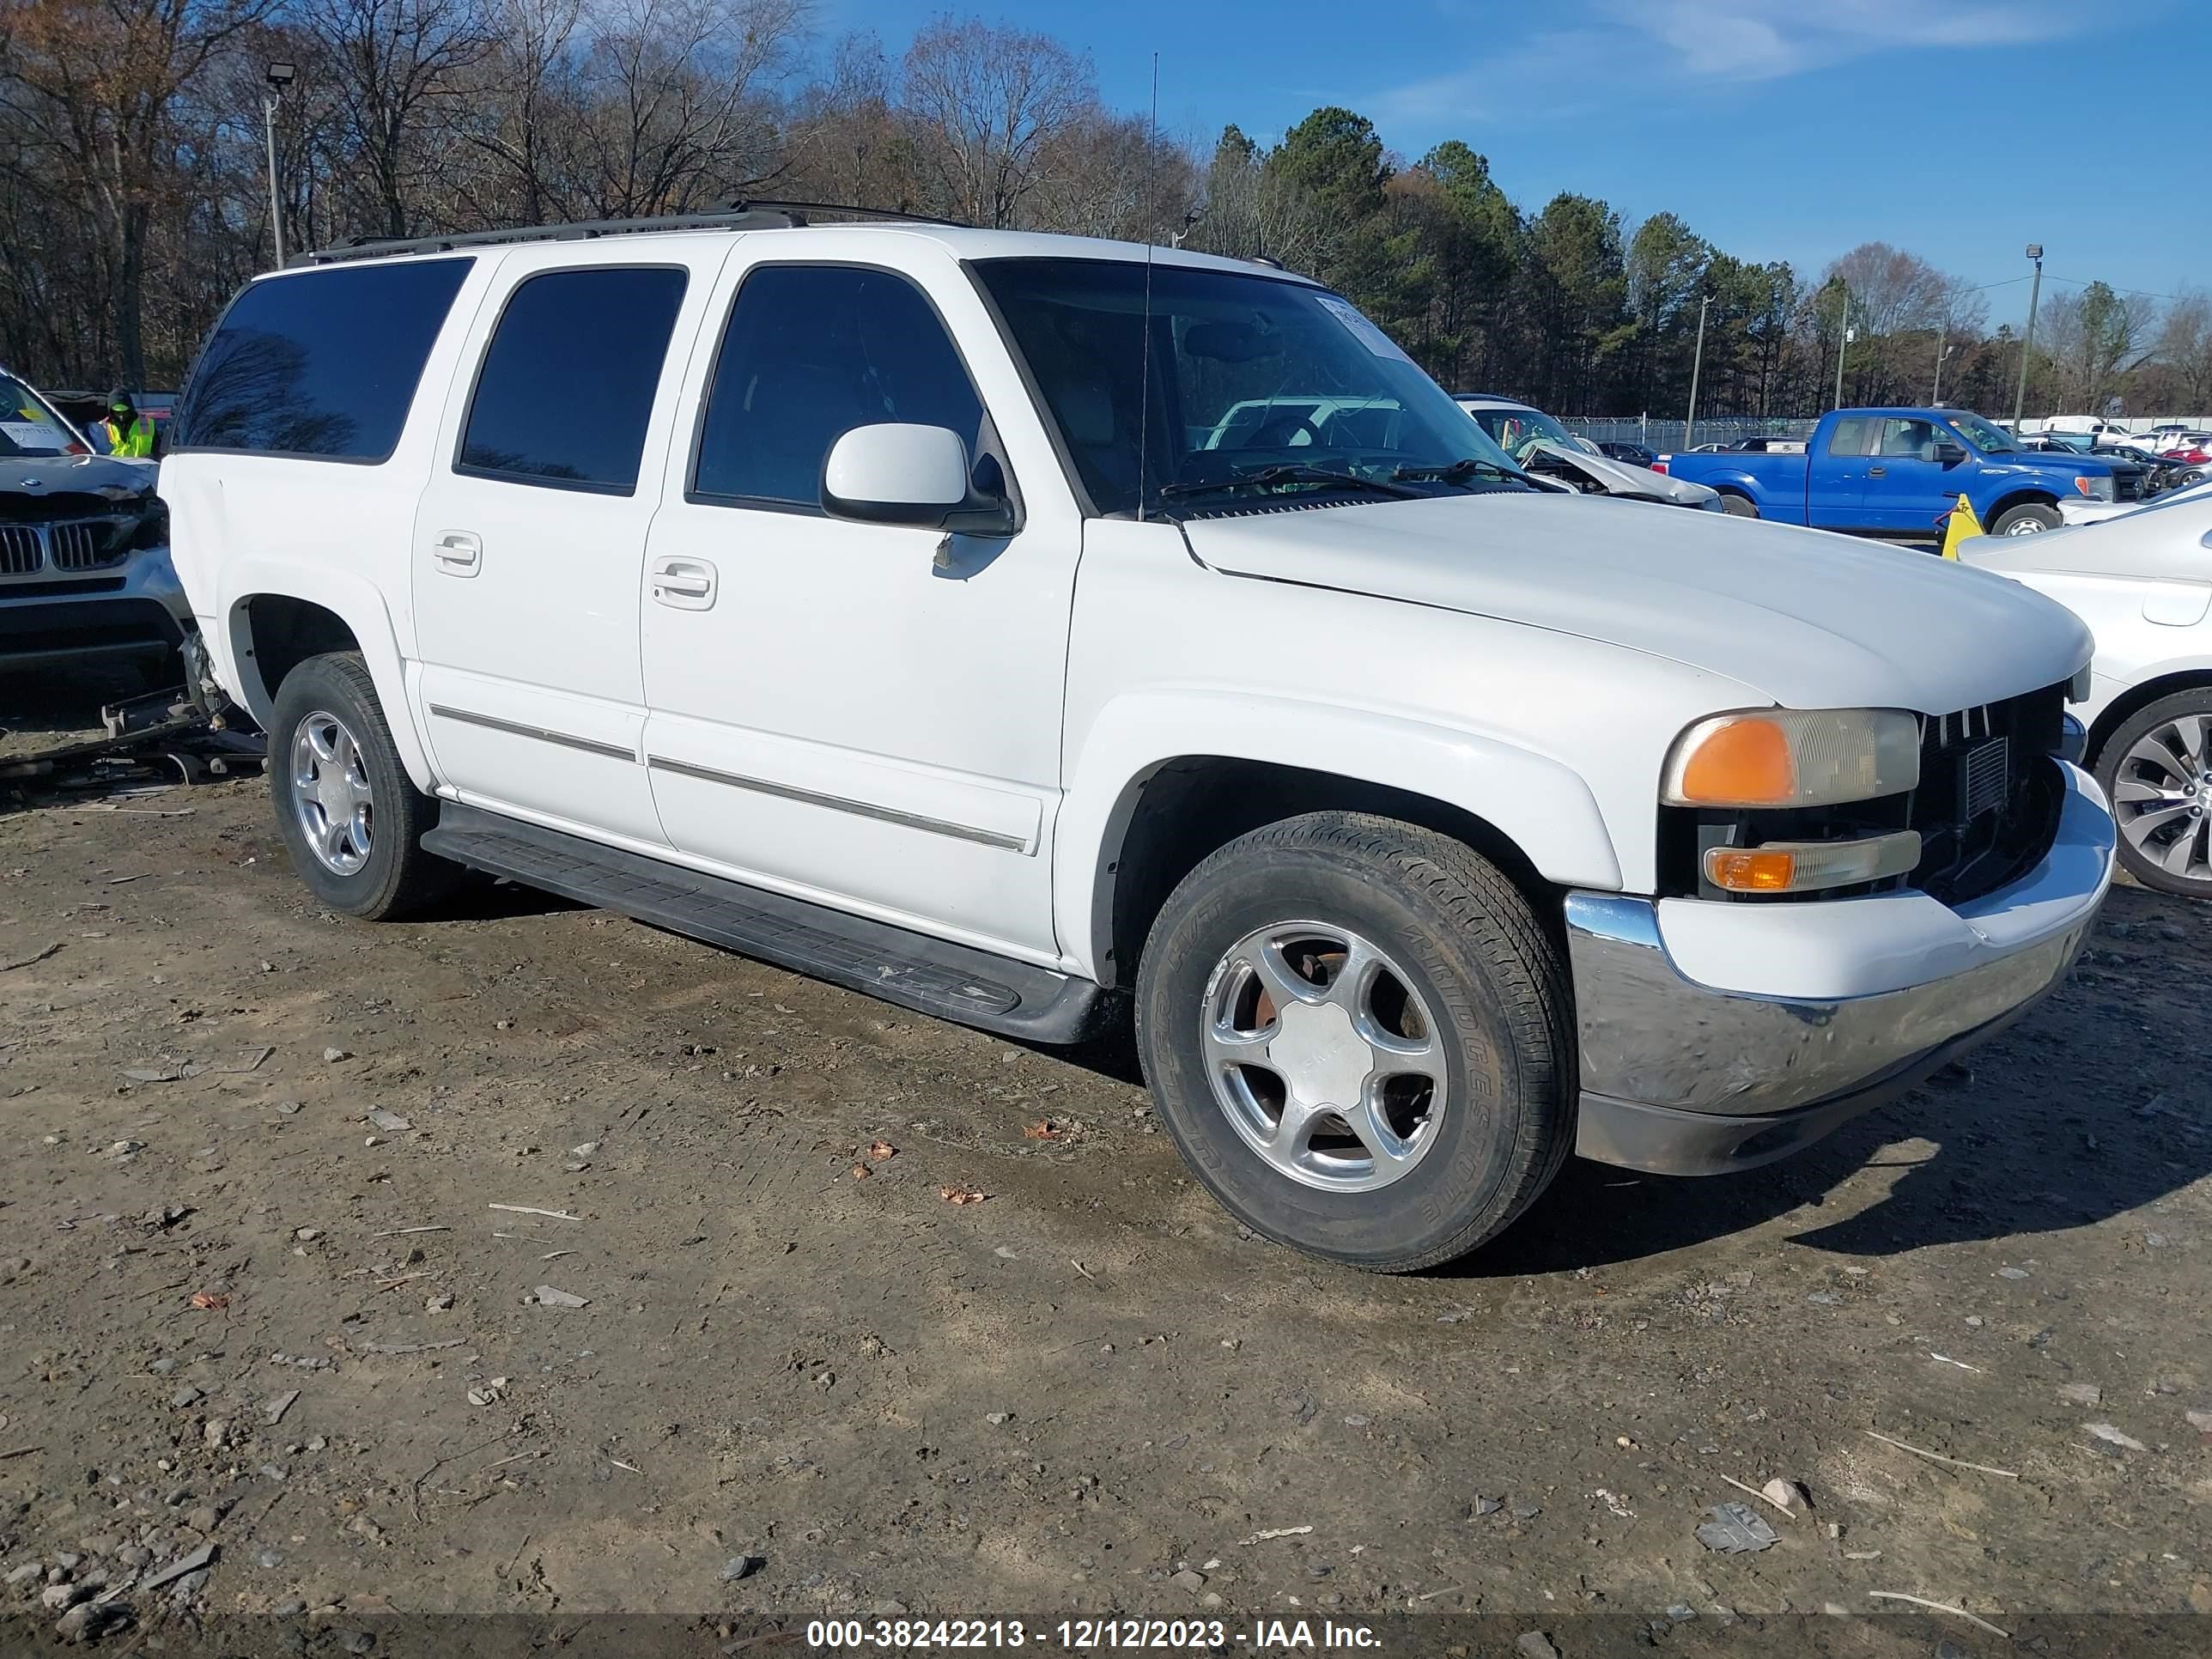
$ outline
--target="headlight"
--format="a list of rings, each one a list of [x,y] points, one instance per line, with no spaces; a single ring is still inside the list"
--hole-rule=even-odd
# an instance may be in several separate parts
[[[2077,476],[2073,482],[2079,494],[2091,499],[2110,502],[2115,499],[2114,482],[2111,474],[2097,476]]]
[[[1814,806],[1863,800],[1911,790],[1919,781],[1919,723],[1916,716],[1900,710],[1774,710],[1717,715],[1694,724],[1676,741],[1663,775],[1662,799],[1668,805],[1724,808]]]

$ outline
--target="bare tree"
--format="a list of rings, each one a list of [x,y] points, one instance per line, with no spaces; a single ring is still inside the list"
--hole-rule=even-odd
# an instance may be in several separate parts
[[[809,15],[804,0],[612,0],[591,17],[592,39],[583,58],[579,83],[583,106],[576,136],[576,184],[591,217],[645,216],[691,210],[764,182],[781,170],[775,148],[777,109],[765,94],[769,83],[789,66]]]
[[[343,138],[382,234],[404,237],[415,226],[415,186],[441,159],[435,133],[439,105],[461,91],[464,74],[489,47],[487,21],[475,0],[304,0],[306,26],[321,46]]]
[[[4,73],[0,73],[0,103],[25,144],[10,169],[20,177],[39,172],[92,222],[91,246],[118,368],[131,385],[145,384],[144,316],[149,249],[159,194],[174,176],[175,107],[180,94],[233,38],[266,15],[275,0],[12,0],[4,27]]]
[[[936,173],[949,211],[972,222],[992,227],[1011,226],[1022,203],[1039,186],[1054,141],[1098,108],[1091,63],[1047,35],[947,16],[921,30],[905,58],[904,105],[920,127],[924,155]]]

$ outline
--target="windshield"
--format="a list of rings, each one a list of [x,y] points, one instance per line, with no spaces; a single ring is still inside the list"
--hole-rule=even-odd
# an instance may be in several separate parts
[[[1019,258],[978,261],[973,268],[1000,312],[1093,503],[1104,514],[1138,511],[1154,512],[1165,500],[1177,515],[1248,507],[1255,490],[1354,499],[1521,488],[1506,459],[1435,383],[1370,321],[1339,296],[1300,283],[1251,274],[1117,260]]]
[[[0,374],[0,456],[49,457],[71,453],[76,439],[28,386],[11,376]]]
[[[1518,464],[1525,464],[1534,445],[1547,442],[1571,452],[1585,450],[1587,447],[1564,428],[1552,416],[1533,409],[1515,407],[1491,408],[1462,405],[1476,424]]]
[[[1968,413],[1953,413],[1947,416],[1947,422],[1970,446],[1985,454],[2019,453],[2018,446],[2011,435],[1982,417]]]

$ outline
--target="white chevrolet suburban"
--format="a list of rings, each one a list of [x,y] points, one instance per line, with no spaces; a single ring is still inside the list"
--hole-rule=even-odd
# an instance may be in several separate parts
[[[917,224],[812,224],[758,209],[689,224],[579,227],[331,250],[249,284],[216,326],[182,402],[162,475],[178,564],[222,686],[269,728],[276,817],[302,879],[330,906],[368,919],[421,909],[467,866],[598,903],[939,1017],[1039,1043],[1084,1040],[1129,1006],[1157,1108],[1197,1175],[1236,1217],[1276,1240],[1362,1268],[1408,1270],[1470,1250],[1522,1213],[1571,1152],[1654,1172],[1718,1173],[1778,1158],[1899,1092],[2016,1017],[2063,976],[2112,878],[2114,827],[2097,787],[2058,753],[2092,640],[2067,611],[2001,577],[1824,534],[1534,488],[1453,400],[1340,296],[1278,269],[1158,248]]]

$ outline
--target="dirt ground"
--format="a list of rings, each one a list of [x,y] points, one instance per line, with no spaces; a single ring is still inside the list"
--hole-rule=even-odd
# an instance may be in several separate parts
[[[289,872],[259,781],[0,811],[0,1601],[26,1642],[90,1595],[118,1644],[186,1644],[235,1614],[351,1653],[393,1614],[656,1614],[704,1641],[823,1616],[1146,1614],[1228,1620],[1233,1646],[1255,1618],[1392,1621],[1390,1645],[1577,1656],[1599,1651],[2076,1652],[2125,1627],[2124,1652],[2212,1646],[2212,1034],[2203,913],[2139,890],[2117,890],[2084,963],[2051,1002],[1937,1082],[1780,1166],[1702,1182],[1576,1164],[1507,1238],[1452,1271],[1391,1281],[1332,1270],[1245,1236],[1185,1176],[1120,1043],[1073,1055],[1021,1050],[599,913],[487,884],[435,921],[369,927],[321,914]],[[1707,1508],[1735,1500],[1772,1526],[1770,1547],[1723,1554],[1694,1535]],[[1777,1476],[1802,1484],[1812,1507],[1788,1514],[1746,1492]],[[78,718],[13,689],[48,730]]]

